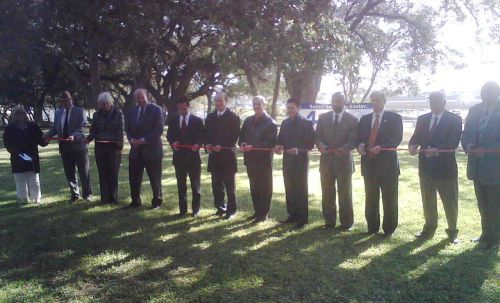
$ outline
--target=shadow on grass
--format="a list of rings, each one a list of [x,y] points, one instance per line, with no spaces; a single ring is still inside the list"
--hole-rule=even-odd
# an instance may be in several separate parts
[[[62,197],[66,190],[64,176],[47,171],[42,181],[52,185],[50,191],[53,201],[41,206],[17,206],[10,200],[16,194],[11,185],[0,194],[11,202],[0,202],[0,294],[11,285],[39,285],[43,291],[30,294],[30,287],[15,295],[3,294],[7,301],[113,301],[136,302],[154,301],[189,302],[296,302],[300,301],[319,302],[426,302],[447,301],[451,302],[486,301],[498,294],[498,287],[485,285],[494,281],[498,259],[496,254],[490,254],[474,247],[463,251],[449,246],[445,240],[419,241],[407,241],[399,237],[387,239],[379,235],[365,236],[357,226],[352,232],[338,234],[317,229],[317,221],[302,230],[294,230],[292,226],[279,224],[273,219],[257,226],[243,219],[251,209],[249,191],[238,187],[240,213],[235,220],[225,221],[211,215],[210,190],[206,184],[203,189],[204,207],[199,218],[180,218],[172,214],[177,212],[175,186],[169,186],[166,191],[165,208],[159,211],[146,211],[147,203],[140,210],[127,210],[95,203],[67,204]],[[277,193],[273,199],[272,214],[277,217],[284,216],[282,193]],[[59,155],[51,153],[44,165],[53,169],[60,168]],[[121,178],[120,190],[124,203],[129,184]],[[310,208],[310,218],[322,218],[318,208]],[[165,159],[167,181],[174,176],[168,163]],[[417,164],[414,159],[402,159],[407,167]],[[127,175],[125,155],[121,172],[122,176]],[[143,190],[147,192],[149,188],[146,181]],[[239,173],[244,176],[244,168]]]

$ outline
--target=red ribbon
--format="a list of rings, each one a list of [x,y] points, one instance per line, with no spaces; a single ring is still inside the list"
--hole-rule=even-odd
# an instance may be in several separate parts
[[[181,144],[153,143],[142,143],[147,145],[166,146],[170,145],[174,148],[195,149],[197,145]],[[431,151],[439,153],[466,152],[462,149],[419,149],[416,151],[421,152]],[[472,154],[495,153],[500,153],[500,148],[479,148],[468,153]],[[265,151],[274,152],[276,148],[256,147],[245,147],[239,150],[243,152],[260,151]],[[204,149],[208,151],[212,151],[216,150],[216,146],[210,145],[198,145],[197,149]],[[380,148],[380,151],[409,151],[409,148]],[[123,143],[118,141],[95,140],[95,143],[112,144]],[[341,149],[335,149],[326,149],[324,153],[334,153],[345,150]],[[71,142],[71,140],[62,138],[49,138],[49,141],[64,141]],[[221,146],[219,150],[230,150],[237,151],[237,147],[225,147]],[[308,152],[313,151],[306,149],[296,149],[300,152]],[[289,149],[284,151],[289,151]]]

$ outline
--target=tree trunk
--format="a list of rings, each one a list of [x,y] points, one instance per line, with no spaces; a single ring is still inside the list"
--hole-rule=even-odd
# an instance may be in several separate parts
[[[97,37],[96,33],[92,28],[91,32],[91,36],[89,46],[89,57],[90,79],[90,100],[87,100],[86,107],[91,108],[96,108],[98,95],[101,91],[100,77],[99,66],[99,59],[98,54],[99,56]]]
[[[277,103],[279,96],[280,85],[282,72],[282,64],[279,62],[277,62],[276,72],[275,83],[274,87],[272,104],[271,111],[271,117],[276,120],[277,112]]]
[[[258,95],[258,90],[256,85],[254,79],[252,71],[249,67],[245,67],[245,73],[248,83],[249,83],[250,91],[253,97]]]
[[[206,114],[210,113],[212,110],[212,92],[211,90],[207,93],[206,98],[207,96],[207,112]]]
[[[43,108],[46,94],[44,92],[40,97],[35,103],[34,108],[34,121],[40,125],[42,125],[44,121],[43,120]]]
[[[322,77],[322,70],[315,70],[305,69],[307,70],[295,71],[288,71],[284,73],[285,79],[286,87],[291,97],[299,99],[301,103],[315,103],[318,95],[321,83]]]

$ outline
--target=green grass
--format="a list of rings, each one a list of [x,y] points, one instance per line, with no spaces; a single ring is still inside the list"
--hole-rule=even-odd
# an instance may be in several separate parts
[[[298,232],[289,226],[277,224],[277,219],[285,217],[284,191],[281,173],[281,157],[275,158],[274,189],[270,221],[255,226],[244,220],[252,210],[246,171],[242,165],[237,176],[238,215],[236,220],[224,221],[214,217],[209,176],[205,171],[202,178],[203,190],[201,217],[177,219],[176,184],[169,152],[164,161],[164,209],[150,212],[145,204],[141,210],[123,210],[118,207],[100,205],[99,202],[69,204],[65,201],[69,196],[56,143],[42,150],[42,191],[44,204],[19,206],[15,203],[15,188],[7,153],[2,147],[0,154],[0,302],[319,302],[500,302],[500,269],[498,252],[479,248],[468,240],[480,234],[480,222],[471,182],[464,178],[465,157],[459,156],[460,178],[459,228],[462,244],[449,246],[444,230],[446,225],[443,210],[440,205],[440,225],[435,237],[428,242],[416,241],[413,235],[421,229],[423,220],[415,158],[401,152],[401,166],[399,227],[392,238],[386,239],[379,235],[365,236],[366,224],[364,218],[364,192],[358,164],[354,177],[355,227],[351,233],[336,234],[322,230],[321,199],[317,156],[312,157],[310,173],[310,225]],[[130,201],[125,150],[120,177],[121,207]],[[91,150],[92,182],[96,198],[98,197],[97,172]],[[150,199],[150,185],[144,181],[143,202]]]

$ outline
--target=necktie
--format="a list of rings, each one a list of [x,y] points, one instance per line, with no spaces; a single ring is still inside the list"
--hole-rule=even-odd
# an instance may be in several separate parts
[[[139,112],[138,121],[141,122],[142,122],[144,117],[144,108],[142,107],[139,108]]]
[[[186,116],[184,115],[181,116],[182,120],[181,131],[182,135],[185,135],[187,131],[187,127]]]
[[[489,110],[487,109],[486,108],[485,112],[480,121],[478,129],[478,141],[480,140],[483,135],[486,128],[489,116]]]
[[[439,117],[435,116],[433,123],[429,131],[429,140],[432,142],[434,138],[437,129],[438,123],[438,118]]]
[[[371,129],[368,143],[368,147],[369,149],[374,147],[375,146],[378,133],[379,126],[380,122],[379,124],[380,117],[379,114],[376,114],[375,116],[376,118],[373,125]],[[373,153],[369,152],[368,153],[369,157],[373,157],[375,156]]]
[[[65,118],[63,128],[63,138],[65,139],[69,137],[68,127],[69,121],[69,110],[66,109],[65,114]]]
[[[338,127],[339,121],[339,114],[336,114],[335,117],[333,124],[333,128],[336,129]]]

